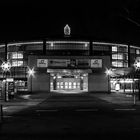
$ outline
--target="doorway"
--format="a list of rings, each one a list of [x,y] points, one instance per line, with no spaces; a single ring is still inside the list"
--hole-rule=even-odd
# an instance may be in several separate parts
[[[50,83],[50,90],[54,92],[58,92],[73,93],[87,92],[88,90],[88,76],[87,72],[86,74],[62,74],[58,73],[56,74],[51,74]]]

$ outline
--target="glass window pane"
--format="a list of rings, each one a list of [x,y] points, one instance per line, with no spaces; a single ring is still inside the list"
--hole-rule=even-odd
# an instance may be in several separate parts
[[[23,59],[23,53],[21,52],[12,52],[11,55],[11,59]]]
[[[140,50],[138,48],[136,51],[136,54],[140,54]]]
[[[123,62],[124,61],[112,61],[112,66],[117,67],[124,67]]]
[[[117,46],[112,46],[112,51],[116,51],[117,53]]]
[[[21,61],[13,60],[12,62],[12,66],[15,67],[23,66],[23,61]]]

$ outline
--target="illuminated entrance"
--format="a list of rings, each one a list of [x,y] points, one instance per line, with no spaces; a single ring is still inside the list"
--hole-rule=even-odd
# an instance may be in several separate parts
[[[57,73],[55,72],[50,73],[50,91],[54,92],[71,93],[76,93],[87,92],[88,90],[88,73],[84,73],[80,71],[66,70],[61,70],[61,73],[59,70]]]

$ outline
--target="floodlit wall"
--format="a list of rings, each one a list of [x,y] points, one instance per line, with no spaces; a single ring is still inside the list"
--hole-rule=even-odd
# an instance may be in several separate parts
[[[47,71],[46,67],[45,69],[41,69],[39,71],[36,66],[37,60],[37,56],[34,56],[32,55],[28,57],[28,64],[30,68],[34,68],[35,72],[34,76],[31,78],[32,77],[28,77],[28,88],[30,92],[31,90],[31,84],[32,86],[32,91],[34,92],[38,91],[43,92],[41,91],[49,92],[50,90],[50,76],[47,72]],[[32,81],[32,85],[31,83]]]
[[[105,75],[106,68],[110,68],[110,56],[97,56],[93,58],[101,58],[102,60],[102,68],[100,69],[93,68],[95,69],[93,69],[93,73],[89,73],[88,78],[88,88],[89,90],[87,91],[92,92],[108,92],[108,80],[106,74]]]
[[[97,74],[91,73],[93,74],[89,74],[88,79],[88,86],[89,92],[107,92],[108,90],[108,82],[107,78],[105,74]]]

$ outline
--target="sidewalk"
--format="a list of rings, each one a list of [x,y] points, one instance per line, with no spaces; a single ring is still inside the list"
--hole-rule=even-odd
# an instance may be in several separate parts
[[[46,93],[42,92],[44,93],[36,93],[21,95],[18,96],[13,99],[6,102],[1,100],[0,103],[1,105],[2,103],[4,115],[9,115],[16,112],[20,111],[29,107],[35,106],[36,105],[44,101],[44,99],[45,101],[48,96],[49,98],[50,93]]]
[[[95,97],[108,102],[114,104],[116,104],[122,106],[135,106],[133,105],[138,106],[140,107],[140,101],[138,100],[138,96],[136,96],[135,105],[134,102],[134,96],[130,96],[129,94],[129,96],[125,94],[121,93],[110,93],[112,94],[104,93],[90,93],[89,95],[93,97]]]

